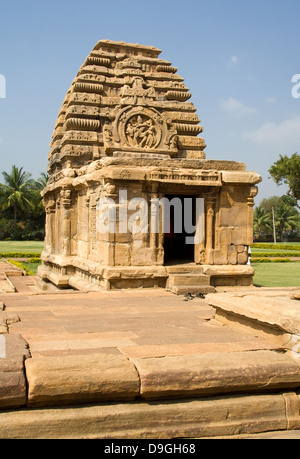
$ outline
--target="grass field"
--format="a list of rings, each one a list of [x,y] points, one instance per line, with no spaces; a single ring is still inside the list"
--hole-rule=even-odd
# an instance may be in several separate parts
[[[300,287],[300,262],[292,262],[290,263],[267,263],[257,264],[253,263],[252,265],[255,269],[254,284],[258,286],[269,287]]]
[[[28,252],[37,253],[41,253],[44,247],[44,242],[42,241],[0,241],[0,253],[15,252],[25,253]]]

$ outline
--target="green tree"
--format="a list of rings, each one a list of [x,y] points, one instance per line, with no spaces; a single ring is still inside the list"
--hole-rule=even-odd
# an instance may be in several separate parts
[[[36,188],[41,191],[45,188],[48,182],[49,178],[48,174],[43,172],[40,174],[40,178],[36,181]]]
[[[41,173],[40,177],[34,184],[34,188],[32,191],[32,202],[33,210],[32,208],[33,216],[37,216],[44,215],[45,211],[42,198],[41,196],[41,192],[46,186],[49,178],[47,174],[45,173]]]
[[[298,211],[293,207],[283,202],[275,209],[275,215],[276,227],[280,234],[281,240],[283,240],[284,234],[285,232],[300,229],[300,217]]]
[[[288,190],[287,194],[293,199],[295,205],[300,209],[300,205],[297,203],[300,199],[300,156],[297,152],[290,157],[280,155],[280,159],[271,166],[269,173],[276,183],[278,185],[284,184],[288,185]]]
[[[254,209],[253,229],[255,237],[259,238],[263,236],[271,233],[272,229],[272,217],[271,213],[266,211],[263,207],[259,206]]]
[[[15,234],[16,230],[18,215],[28,211],[32,210],[32,191],[35,187],[34,180],[31,179],[31,174],[24,171],[22,167],[20,169],[14,165],[12,168],[11,173],[2,172],[4,179],[4,184],[0,184],[1,192],[0,191],[1,199],[1,209],[4,211],[8,209],[13,209],[14,229]]]

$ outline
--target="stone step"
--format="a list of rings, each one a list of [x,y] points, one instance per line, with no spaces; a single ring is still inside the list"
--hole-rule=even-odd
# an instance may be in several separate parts
[[[189,273],[185,273],[187,274],[170,274],[169,277],[169,284],[172,285],[178,285],[182,286],[189,285],[193,285],[210,286],[210,276],[209,276],[202,274],[196,273],[198,274]]]
[[[171,265],[166,267],[168,273],[171,274],[182,274],[186,273],[203,274],[203,268],[200,266],[193,263],[189,264],[181,264]]]
[[[167,289],[171,292],[177,295],[186,295],[190,293],[193,294],[197,294],[202,293],[204,294],[215,293],[215,288],[212,286],[193,285],[185,286],[177,285],[179,286],[172,286],[172,285]]]
[[[178,438],[185,439],[220,438],[227,438],[237,434],[252,435],[256,438],[261,435],[273,438],[300,438],[299,432],[291,429],[300,429],[299,416],[294,415],[299,409],[300,398],[293,392],[287,394],[279,392],[263,395],[259,394],[213,397],[198,399],[165,401],[158,403],[139,401],[132,403],[102,403],[64,407],[27,409],[23,410],[11,410],[0,413],[0,439],[104,439],[108,445],[107,439],[122,439],[128,442],[128,438],[152,442],[154,438],[163,440]],[[185,446],[187,454],[192,455],[198,446],[197,441],[190,440]],[[109,452],[113,450],[113,443],[111,443]]]

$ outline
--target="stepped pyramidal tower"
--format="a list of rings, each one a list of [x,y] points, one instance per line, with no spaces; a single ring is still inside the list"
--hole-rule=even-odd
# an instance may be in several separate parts
[[[84,291],[146,287],[158,287],[167,288],[175,293],[213,291],[215,286],[230,285],[252,285],[253,269],[248,263],[248,248],[253,242],[253,208],[258,184],[262,179],[257,173],[247,171],[244,163],[205,159],[205,140],[198,135],[203,131],[187,86],[169,61],[158,59],[161,51],[155,47],[101,40],[97,44],[81,67],[70,88],[59,112],[52,139],[48,167],[49,181],[42,194],[46,211],[46,239],[38,276],[61,287],[71,287]],[[182,224],[179,231],[174,230],[174,209],[182,211]],[[170,216],[168,230],[163,227],[165,208],[169,202]],[[186,217],[189,213],[191,230],[186,227]]]

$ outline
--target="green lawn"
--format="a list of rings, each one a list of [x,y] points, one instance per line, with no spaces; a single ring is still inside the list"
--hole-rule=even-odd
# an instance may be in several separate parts
[[[292,262],[290,263],[263,263],[253,264],[254,270],[255,268],[254,284],[265,287],[300,287],[300,262]]]
[[[37,253],[41,253],[44,247],[44,242],[42,241],[0,241],[0,253],[15,252],[25,253],[28,252]]]

